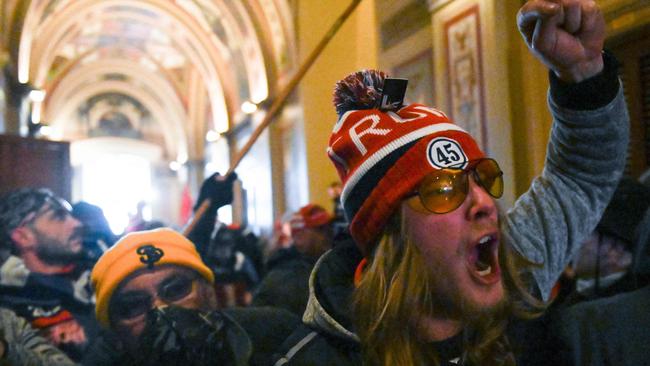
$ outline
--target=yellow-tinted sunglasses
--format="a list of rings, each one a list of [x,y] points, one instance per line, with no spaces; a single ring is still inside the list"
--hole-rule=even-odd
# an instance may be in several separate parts
[[[469,191],[469,182],[468,175],[471,174],[477,184],[484,188],[489,195],[495,198],[500,198],[503,193],[503,173],[495,160],[487,158],[471,161],[465,169],[455,169],[447,168],[434,171],[423,178],[418,187],[417,191],[407,197],[408,198],[418,195],[421,203],[424,208],[432,213],[441,214],[447,213],[452,211],[459,207],[464,201]]]

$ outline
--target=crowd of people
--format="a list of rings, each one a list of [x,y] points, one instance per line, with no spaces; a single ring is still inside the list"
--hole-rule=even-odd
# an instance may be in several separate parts
[[[232,202],[235,174],[209,176],[202,185],[194,210],[210,202],[186,235],[167,227],[139,227],[120,237],[113,235],[99,208],[82,201],[72,206],[46,189],[18,189],[0,197],[0,364],[19,365],[472,365],[648,365],[644,352],[650,342],[650,187],[623,176],[629,133],[629,120],[614,58],[603,50],[606,21],[593,0],[529,0],[521,7],[516,21],[529,50],[549,68],[548,106],[554,120],[544,170],[510,209],[501,211],[495,201],[503,195],[504,181],[498,162],[485,154],[473,137],[436,108],[418,104],[406,105],[383,91],[389,77],[379,70],[361,70],[336,83],[334,98],[337,115],[327,152],[342,180],[328,187],[335,206],[331,210],[312,203],[282,217],[269,253],[248,229],[219,222],[216,210]]]

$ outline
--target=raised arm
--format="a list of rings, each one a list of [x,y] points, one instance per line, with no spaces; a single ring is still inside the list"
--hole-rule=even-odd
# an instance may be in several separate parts
[[[624,168],[629,130],[629,119],[616,70],[616,61],[602,51],[605,25],[603,17],[593,1],[566,0],[548,1],[532,0],[523,6],[518,16],[520,30],[530,49],[550,70],[551,87],[548,102],[554,121],[544,169],[540,177],[536,178],[528,191],[518,199],[503,221],[505,237],[520,254],[542,266],[532,269],[533,289],[542,298],[547,299],[551,288],[577,248],[596,225],[614,190]]]
[[[201,256],[206,255],[205,251],[208,246],[212,232],[215,226],[217,219],[217,210],[221,207],[232,203],[233,197],[233,184],[237,177],[237,173],[233,173],[225,177],[216,172],[205,180],[201,185],[199,196],[194,206],[195,215],[205,200],[209,200],[210,203],[208,209],[199,217],[194,217],[195,222],[192,229],[186,235],[196,246]]]

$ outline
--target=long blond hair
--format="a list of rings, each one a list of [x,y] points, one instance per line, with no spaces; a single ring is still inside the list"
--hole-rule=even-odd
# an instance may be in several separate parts
[[[369,365],[440,365],[438,352],[420,338],[412,318],[416,314],[436,314],[432,280],[419,249],[410,240],[402,214],[398,211],[386,227],[357,287],[353,301],[355,327],[361,341],[365,363]],[[531,318],[541,313],[544,305],[527,292],[521,279],[521,269],[530,264],[505,243],[499,251],[499,257],[506,294],[504,304],[496,311],[488,315],[480,316],[464,325],[462,362],[479,365],[515,365],[515,360],[505,333],[509,318],[513,316]]]

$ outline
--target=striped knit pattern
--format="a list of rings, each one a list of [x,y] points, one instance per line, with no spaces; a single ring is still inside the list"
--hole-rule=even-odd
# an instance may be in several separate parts
[[[379,235],[383,227],[406,195],[412,192],[423,177],[434,170],[444,167],[438,158],[447,159],[446,154],[457,160],[449,161],[449,166],[462,167],[468,161],[484,157],[484,154],[470,135],[454,123],[441,111],[418,104],[413,104],[403,108],[396,112],[383,112],[377,109],[349,111],[343,114],[335,126],[329,142],[328,155],[333,162],[343,183],[342,203],[350,224],[351,235],[365,254],[369,254],[373,246],[373,242]]]

